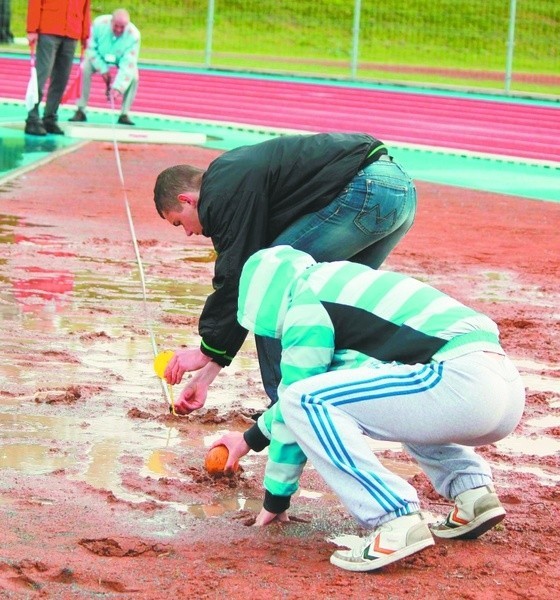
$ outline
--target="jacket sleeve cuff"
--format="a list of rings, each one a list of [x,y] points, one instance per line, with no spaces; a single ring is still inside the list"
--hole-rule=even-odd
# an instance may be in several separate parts
[[[243,437],[248,446],[255,452],[260,452],[270,444],[270,440],[263,434],[257,423],[256,423],[243,433]]]
[[[290,506],[291,496],[281,496],[275,495],[271,493],[267,490],[265,490],[265,496],[263,504],[264,509],[272,513],[279,514],[287,510]]]
[[[216,350],[210,347],[202,341],[200,347],[201,352],[207,356],[209,356],[211,359],[222,367],[226,367],[230,365],[233,359],[233,357],[227,355],[225,351]]]

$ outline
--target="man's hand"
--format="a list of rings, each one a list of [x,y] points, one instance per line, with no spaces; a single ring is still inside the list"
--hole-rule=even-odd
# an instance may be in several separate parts
[[[194,411],[203,407],[205,403],[207,394],[206,395],[207,389],[199,388],[193,380],[186,386],[182,391],[178,399],[174,404],[175,412],[179,415],[187,415]]]
[[[210,385],[221,369],[222,367],[202,354],[208,361],[189,381],[181,393],[178,400],[175,404],[175,412],[181,415],[185,415],[203,407],[206,401],[208,389]]]
[[[27,37],[30,48],[32,48],[36,45],[38,38],[39,34],[36,32],[27,32]]]
[[[225,467],[226,472],[234,470],[234,465],[244,456],[249,452],[250,448],[245,441],[242,432],[233,431],[227,433],[212,444],[211,448],[221,445],[225,445],[228,450],[229,455]]]
[[[112,99],[114,101],[112,102],[120,101],[122,95],[120,91],[114,88],[108,88],[107,91],[107,95],[108,99]]]
[[[172,385],[180,383],[185,372],[189,372],[201,369],[212,361],[210,358],[202,353],[197,347],[196,349],[183,349],[177,350],[165,369],[164,377],[167,382]]]
[[[268,525],[272,523],[285,523],[289,522],[287,511],[278,514],[270,512],[263,508],[262,508],[254,523],[255,526],[264,526]]]
[[[109,71],[105,72],[107,73],[100,74],[105,84],[106,90],[105,88],[105,93],[107,100],[111,100],[112,96],[111,79],[111,75]]]

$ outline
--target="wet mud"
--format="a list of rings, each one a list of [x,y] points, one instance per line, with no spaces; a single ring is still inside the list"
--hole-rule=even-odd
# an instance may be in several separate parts
[[[498,491],[508,514],[497,528],[475,541],[445,541],[373,574],[351,574],[332,567],[328,557],[347,534],[361,533],[313,468],[306,467],[299,496],[292,501],[291,522],[262,529],[252,526],[261,505],[265,454],[250,453],[232,477],[210,477],[202,468],[207,447],[226,430],[244,430],[267,402],[261,387],[253,342],[248,340],[232,365],[218,376],[204,410],[184,418],[171,415],[152,365],[151,330],[161,350],[198,344],[196,320],[210,286],[214,251],[206,239],[187,238],[158,217],[151,196],[158,171],[180,161],[206,166],[219,152],[197,148],[134,144],[121,146],[123,173],[147,282],[147,303],[143,297],[112,145],[95,141],[0,186],[0,509],[2,515],[0,555],[0,598],[253,598],[444,598],[487,599],[550,598],[560,594],[560,490],[560,266],[560,205],[418,182],[419,210],[415,225],[385,265],[432,283],[494,318],[501,328],[503,345],[524,375],[528,403],[521,423],[505,441],[478,449],[492,464]],[[436,517],[450,509],[398,444],[372,444],[382,461],[417,486],[424,510]]]

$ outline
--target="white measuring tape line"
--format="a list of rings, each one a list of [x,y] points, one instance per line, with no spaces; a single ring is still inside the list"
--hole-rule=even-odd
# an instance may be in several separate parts
[[[155,358],[158,354],[157,344],[149,316],[146,284],[143,265],[140,254],[131,212],[126,190],[125,185],[116,133],[115,106],[113,95],[109,94],[111,106],[111,120],[113,144],[118,173],[123,193],[125,208],[131,235],[135,254],[140,276],[144,309],[147,327],[149,332],[152,349]],[[170,409],[174,412],[174,404],[169,387],[165,380],[162,377],[160,380],[164,395],[169,405]]]

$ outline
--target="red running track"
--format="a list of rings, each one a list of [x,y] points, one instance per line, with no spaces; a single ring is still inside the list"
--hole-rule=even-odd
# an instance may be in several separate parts
[[[204,73],[164,70],[143,66],[138,94],[132,111],[263,127],[284,128],[306,131],[361,131],[370,133],[382,140],[530,159],[560,162],[560,104],[523,101],[511,99],[483,99],[425,92],[392,91],[348,85],[296,81],[285,79],[262,78],[222,73]],[[23,99],[29,75],[29,62],[18,56],[0,59],[0,98]],[[90,107],[107,107],[100,78],[94,78]]]

